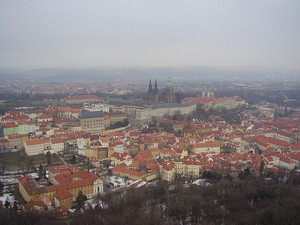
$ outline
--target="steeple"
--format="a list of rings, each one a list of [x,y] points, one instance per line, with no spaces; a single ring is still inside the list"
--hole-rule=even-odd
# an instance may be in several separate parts
[[[158,103],[158,92],[157,79],[155,79],[155,83],[153,93],[153,99],[154,103]]]
[[[147,94],[148,100],[152,101],[153,90],[151,80],[150,78],[148,89],[148,96]]]
[[[155,79],[154,92],[155,93],[159,92],[158,91],[157,83],[157,79]]]
[[[151,95],[153,91],[151,80],[150,78],[148,89],[148,95]]]
[[[151,80],[150,78],[148,90],[148,94],[151,94],[153,90],[152,89],[152,85]]]

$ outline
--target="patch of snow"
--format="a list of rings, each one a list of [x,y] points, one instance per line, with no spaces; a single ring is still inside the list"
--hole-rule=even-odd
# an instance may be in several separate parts
[[[136,186],[138,188],[143,186],[146,185],[146,182],[144,181],[140,183]]]
[[[4,205],[7,200],[11,205],[12,207],[14,200],[14,196],[13,196],[9,194],[4,194],[4,195],[0,197],[0,202],[1,200]]]
[[[67,210],[71,213],[73,213],[77,210],[75,209],[69,209]]]
[[[175,185],[170,185],[169,188],[170,192],[171,191],[175,190]]]
[[[105,176],[107,177],[103,177],[105,181],[113,184],[115,188],[116,187],[119,187],[127,185],[133,182],[131,181],[133,180],[126,179],[121,177],[113,176]]]
[[[26,175],[30,177],[33,178],[38,178],[40,176],[36,173],[30,173]]]
[[[203,186],[209,186],[212,184],[207,183],[205,179],[199,179],[195,180],[192,184]]]

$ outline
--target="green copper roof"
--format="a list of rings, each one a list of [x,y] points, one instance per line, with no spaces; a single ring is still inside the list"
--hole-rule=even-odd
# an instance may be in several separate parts
[[[168,83],[167,81],[166,87],[172,87],[172,83],[170,79],[169,79]]]

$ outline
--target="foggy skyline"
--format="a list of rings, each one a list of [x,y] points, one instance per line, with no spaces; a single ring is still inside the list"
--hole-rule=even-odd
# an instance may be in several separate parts
[[[172,0],[173,1],[117,0],[112,1],[96,0],[1,0],[0,5],[0,68],[74,67],[123,66],[221,66],[257,65],[276,67],[295,68],[300,69],[299,61],[300,57],[300,2],[296,0],[254,0],[250,1],[234,0],[223,1],[219,0],[211,1],[192,0],[188,1]]]

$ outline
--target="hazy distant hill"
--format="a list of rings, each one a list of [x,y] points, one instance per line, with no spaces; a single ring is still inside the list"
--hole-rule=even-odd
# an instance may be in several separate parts
[[[195,80],[199,81],[203,80],[207,81],[242,80],[261,80],[276,81],[274,80],[283,81],[300,81],[300,71],[273,70],[262,67],[206,67],[168,67],[164,68],[146,67],[118,67],[120,68],[112,67],[106,67],[94,69],[55,69],[44,68],[22,71],[7,69],[0,69],[0,80],[5,80],[20,79],[41,81],[54,82],[64,82],[68,81],[77,82],[96,82],[123,81],[136,80],[148,82],[150,78],[168,79],[169,76],[173,80]]]

